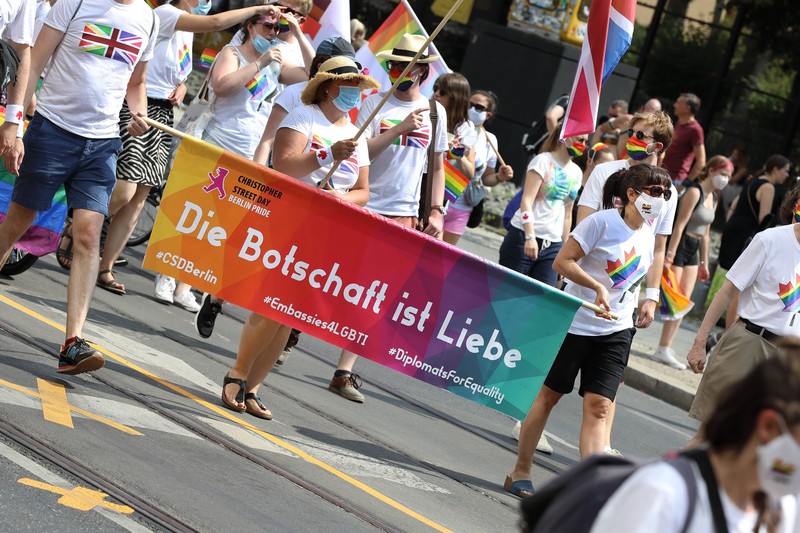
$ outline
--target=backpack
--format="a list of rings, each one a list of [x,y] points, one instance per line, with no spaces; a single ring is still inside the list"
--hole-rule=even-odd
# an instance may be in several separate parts
[[[511,226],[511,220],[516,212],[516,211],[520,209],[522,193],[523,193],[523,188],[522,187],[512,198],[507,205],[504,211],[502,221],[504,226],[506,230],[510,230]]]
[[[544,114],[539,120],[532,122],[530,129],[522,136],[522,144],[526,152],[532,156],[538,154],[541,147],[548,135],[546,119]],[[568,95],[562,95],[547,108],[547,111],[556,105],[560,106],[566,110],[568,103]]]
[[[521,503],[522,513],[528,523],[528,531],[535,533],[562,531],[573,533],[588,533],[600,512],[615,491],[638,469],[654,462],[646,459],[610,456],[599,454],[588,458],[552,481]],[[691,464],[696,462],[707,484],[716,531],[728,531],[719,499],[719,490],[705,449],[688,450],[665,461],[674,467],[685,481],[688,494],[689,508],[681,531],[686,532],[692,520],[697,497],[697,486]]]
[[[18,68],[20,59],[15,49],[7,42],[3,40],[0,40],[0,90],[5,90],[9,84],[16,81]]]

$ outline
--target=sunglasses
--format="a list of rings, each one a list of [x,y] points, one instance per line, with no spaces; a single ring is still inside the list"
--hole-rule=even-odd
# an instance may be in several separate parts
[[[441,96],[445,96],[447,95],[447,91],[441,88],[438,84],[434,84],[433,88],[433,92],[434,94],[438,93]]]
[[[659,185],[655,185],[653,186],[643,187],[641,191],[636,191],[641,194],[642,191],[646,192],[650,196],[655,198],[659,198],[663,196],[666,201],[670,200],[672,194],[672,190]]]
[[[282,9],[282,13],[287,14],[285,13],[291,14],[297,18],[303,18],[304,16],[299,12],[291,8],[284,6],[281,5]]]
[[[636,131],[631,128],[632,129],[628,129],[625,133],[629,136],[627,137],[634,137],[634,136],[639,140],[644,140],[645,138],[649,138],[654,140],[654,136],[646,135],[644,132],[637,130]]]
[[[281,22],[277,21],[273,23],[269,22],[265,22],[257,23],[262,26],[268,31],[280,32],[280,23]]]
[[[478,112],[481,113],[489,110],[485,106],[478,104],[474,103],[470,103],[469,106],[474,109]]]

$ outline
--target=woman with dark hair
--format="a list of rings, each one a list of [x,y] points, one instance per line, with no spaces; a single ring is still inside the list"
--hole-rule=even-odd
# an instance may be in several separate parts
[[[696,500],[691,502],[684,478],[668,462],[660,461],[640,468],[616,490],[599,514],[590,532],[648,533],[657,531],[663,533],[723,531],[767,533],[795,531],[797,526],[797,495],[800,491],[800,368],[799,339],[787,339],[774,357],[760,362],[745,375],[727,387],[706,424],[705,435],[709,450],[699,457],[711,471],[707,479],[696,464],[692,466],[698,487]],[[713,500],[718,503],[726,526],[714,522]],[[694,510],[688,528],[684,529],[688,511],[693,506]]]
[[[563,142],[559,141],[562,125],[560,122],[544,142],[541,153],[534,157],[529,164],[521,196],[520,207],[511,218],[510,227],[499,250],[499,264],[551,286],[556,286],[557,276],[552,263],[571,229],[572,204],[577,196],[582,176],[580,168],[572,161],[572,157],[579,157],[585,150],[586,134],[568,138]]]
[[[470,97],[468,115],[470,122],[475,126],[477,139],[474,146],[475,173],[474,179],[480,178],[482,185],[493,186],[499,183],[507,181],[513,178],[513,169],[508,165],[503,165],[497,170],[497,157],[494,150],[498,148],[496,136],[485,129],[485,125],[495,114],[497,107],[497,96],[491,91],[475,90]],[[462,195],[449,205],[444,220],[444,241],[455,245],[463,234],[474,206],[468,205]]]
[[[317,73],[302,92],[301,99],[305,105],[290,112],[279,128],[274,143],[274,169],[316,187],[325,177],[335,161],[342,162],[324,190],[337,198],[362,206],[366,204],[369,197],[368,169],[369,157],[366,139],[352,140],[358,129],[350,122],[348,114],[360,101],[362,91],[380,87],[379,82],[362,73],[356,63],[348,57],[341,56],[330,59],[321,64]],[[292,328],[252,312],[243,327],[236,359],[232,368],[224,378],[221,402],[230,410],[245,412],[262,419],[272,419],[272,414],[257,395],[258,389],[280,356],[286,343]],[[326,146],[321,142],[333,142]]]
[[[796,315],[800,308],[800,226],[800,184],[786,194],[779,213],[779,220],[786,225],[765,230],[757,234],[728,272],[726,280],[715,296],[704,317],[687,359],[695,373],[705,371],[688,415],[703,422],[707,421],[722,390],[743,376],[762,360],[774,356],[776,343],[785,336],[800,336],[800,320]],[[733,299],[738,305],[733,311],[739,318],[721,337],[706,368],[706,337]],[[698,443],[702,438],[702,429],[691,443]]]
[[[593,213],[579,223],[557,255],[553,268],[568,280],[565,292],[583,300],[592,301],[607,312],[597,314],[582,308],[578,310],[552,366],[521,428],[516,465],[504,484],[504,489],[523,498],[534,491],[530,477],[532,456],[551,412],[563,395],[572,392],[579,371],[581,376],[579,393],[583,398],[583,417],[580,436],[580,452],[582,459],[594,453],[603,453],[605,442],[606,416],[618,390],[627,363],[635,330],[632,315],[638,303],[639,287],[652,263],[655,237],[652,231],[645,226],[645,220],[655,218],[666,203],[665,192],[669,190],[669,176],[664,169],[641,163],[627,170],[618,171],[606,181],[603,191],[604,210]],[[622,204],[619,209],[611,209],[616,198]]]

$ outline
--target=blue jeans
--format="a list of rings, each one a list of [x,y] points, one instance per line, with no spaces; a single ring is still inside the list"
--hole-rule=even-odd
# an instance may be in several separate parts
[[[538,258],[534,260],[524,254],[525,235],[523,231],[512,226],[505,237],[499,251],[499,263],[503,266],[521,273],[541,282],[556,287],[558,275],[552,268],[555,258],[562,246],[562,242],[551,242],[546,248],[542,239],[536,238],[539,249]]]
[[[49,209],[53,198],[60,186],[64,184],[69,209],[85,209],[107,215],[110,197],[116,183],[116,162],[122,146],[120,138],[90,139],[77,135],[63,129],[37,113],[31,121],[23,139],[25,153],[12,195],[12,201],[31,210],[41,211]]]

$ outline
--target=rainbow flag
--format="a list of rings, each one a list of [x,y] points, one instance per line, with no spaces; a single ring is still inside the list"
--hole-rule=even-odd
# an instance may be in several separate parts
[[[790,281],[786,284],[779,283],[779,288],[778,295],[784,305],[783,312],[797,312],[800,308],[800,275],[795,274],[795,282]]]
[[[272,93],[276,87],[272,82],[271,84],[269,77],[259,72],[256,76],[246,83],[245,86],[251,94],[251,100],[261,100],[270,93]]]
[[[392,49],[405,33],[429,36],[406,0],[401,0],[397,7],[368,40],[368,46],[361,47],[356,55],[356,59],[369,70],[369,74],[382,84],[382,91],[388,90],[392,85],[383,61],[377,59],[376,54],[383,50]],[[430,74],[420,88],[427,98],[432,96],[434,82],[441,75],[450,71],[433,43],[430,48],[431,54],[440,56],[438,60],[430,64]]]
[[[181,78],[185,78],[188,74],[191,67],[191,54],[188,47],[185,43],[182,49],[178,52],[179,74]]]
[[[666,269],[662,275],[661,284],[661,296],[659,306],[659,313],[663,320],[669,321],[680,319],[691,311],[694,305],[690,299],[681,293],[674,273],[671,269]]]
[[[154,0],[145,0],[145,1],[150,8],[151,6],[151,9],[156,9],[154,8],[158,7]]]
[[[445,179],[445,199],[451,202],[455,201],[463,192],[470,180],[453,165],[446,160],[444,161]]]
[[[218,51],[209,48],[205,48],[202,53],[198,64],[198,68],[206,69],[210,69],[218,53]]]
[[[56,250],[67,212],[67,203],[65,191],[62,185],[57,192],[49,210],[38,213],[32,225],[20,240],[16,243],[15,247],[37,256],[43,256]],[[0,159],[0,222],[5,218],[10,202],[14,184],[16,177],[4,168]],[[5,120],[5,108],[0,106],[0,124]]]
[[[646,274],[646,270],[641,263],[641,255],[637,254],[634,247],[628,252],[626,252],[624,258],[619,258],[612,261],[607,260],[607,272],[613,284],[612,288],[617,289],[634,289]]]

